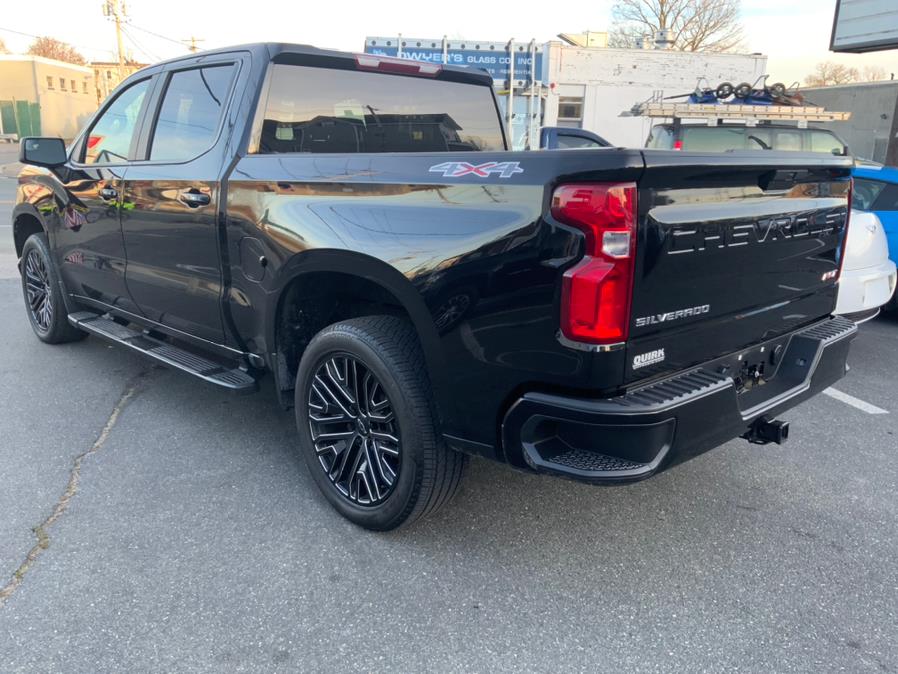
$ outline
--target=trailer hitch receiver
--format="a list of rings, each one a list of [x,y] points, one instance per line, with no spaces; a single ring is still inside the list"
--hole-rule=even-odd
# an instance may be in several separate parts
[[[782,444],[789,438],[789,423],[779,420],[772,420],[766,417],[762,417],[751,425],[749,431],[742,436],[751,443],[764,445],[771,443]]]

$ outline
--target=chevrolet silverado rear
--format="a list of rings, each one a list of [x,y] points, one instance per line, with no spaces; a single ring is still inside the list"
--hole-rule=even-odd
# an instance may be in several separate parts
[[[335,52],[300,45],[258,44],[216,50],[156,64],[126,79],[67,150],[61,139],[24,138],[13,232],[29,319],[37,337],[47,343],[72,342],[92,334],[228,390],[252,392],[267,375],[283,406],[295,408],[299,450],[324,497],[346,518],[369,529],[389,530],[438,509],[457,489],[469,453],[531,470],[594,482],[637,480],[738,436],[757,443],[785,441],[790,428],[777,416],[843,377],[854,324],[832,316],[851,201],[850,161],[842,157],[754,151],[707,154],[629,149],[510,151],[489,75],[470,69]]]
[[[857,330],[850,320],[832,317],[848,220],[851,185],[847,161],[825,157],[749,152],[711,155],[644,151],[642,169],[633,182],[613,183],[572,181],[553,187],[548,219],[571,226],[583,234],[582,258],[564,272],[559,291],[560,342],[570,349],[592,353],[596,389],[575,395],[536,387],[513,402],[504,418],[502,438],[512,460],[540,471],[599,482],[640,479],[739,435],[755,443],[785,442],[790,426],[775,416],[831,385],[845,374],[849,342]]]

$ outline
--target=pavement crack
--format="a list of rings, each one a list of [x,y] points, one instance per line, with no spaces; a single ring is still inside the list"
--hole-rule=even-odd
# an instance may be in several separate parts
[[[142,389],[145,377],[149,374],[150,369],[140,372],[129,380],[114,406],[107,420],[93,444],[87,449],[76,456],[73,462],[66,487],[47,518],[32,528],[36,541],[10,579],[0,590],[0,607],[1,609],[22,583],[26,575],[40,556],[50,545],[49,529],[67,510],[71,501],[77,493],[80,483],[82,466],[89,457],[102,449],[125,407],[135,398]]]

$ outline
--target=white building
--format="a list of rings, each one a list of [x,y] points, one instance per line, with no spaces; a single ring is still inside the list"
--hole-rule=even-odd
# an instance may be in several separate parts
[[[73,138],[97,107],[93,70],[87,67],[30,55],[0,55],[0,133],[13,137],[33,135],[58,136],[67,139]]]
[[[722,54],[654,49],[609,49],[587,48],[551,42],[547,45],[548,56],[548,92],[545,96],[542,125],[578,127],[593,131],[616,145],[642,147],[650,129],[651,120],[620,116],[621,112],[655,95],[669,96],[693,91],[701,77],[712,88],[727,80],[735,85],[744,82],[753,83],[767,71],[767,57],[760,54]]]

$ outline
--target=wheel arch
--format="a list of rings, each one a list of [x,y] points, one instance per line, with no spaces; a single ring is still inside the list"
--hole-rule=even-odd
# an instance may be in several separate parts
[[[290,332],[284,329],[287,312],[304,297],[317,302],[322,309],[319,316],[311,315],[309,324],[315,332],[336,320],[381,313],[403,316],[412,324],[423,352],[431,385],[442,421],[448,428],[455,427],[455,406],[449,394],[447,376],[448,371],[440,337],[433,319],[421,294],[410,280],[393,266],[376,258],[357,252],[327,249],[299,253],[286,262],[278,272],[274,292],[269,295],[266,343],[274,345],[272,368],[278,380],[278,389],[293,388],[293,380],[283,381],[287,376],[296,376],[287,349]],[[327,314],[328,302],[334,302],[341,307],[335,313]],[[340,300],[348,297],[359,300],[350,307]],[[301,357],[303,343],[297,357]]]
[[[46,234],[48,230],[38,211],[30,204],[20,204],[14,209],[12,218],[13,224],[13,232],[15,249],[17,257],[20,258],[25,241],[33,234],[42,232]]]

